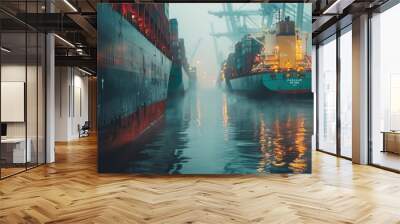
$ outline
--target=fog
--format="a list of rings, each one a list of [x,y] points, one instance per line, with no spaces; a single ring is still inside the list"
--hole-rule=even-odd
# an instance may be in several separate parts
[[[210,11],[223,11],[223,3],[169,3],[169,18],[176,18],[178,21],[179,37],[184,38],[185,42],[186,54],[189,64],[193,65],[197,67],[198,80],[200,84],[207,86],[214,86],[220,67],[220,66],[217,62],[217,58],[212,36],[210,35],[211,31],[211,24],[213,24],[215,33],[223,33],[227,32],[226,19],[225,17],[218,17],[207,13]],[[234,43],[228,37],[219,37],[217,40],[219,51],[223,61],[227,56],[228,54],[234,50]],[[233,9],[248,10],[260,9],[260,3],[233,3]],[[261,27],[261,16],[256,16],[248,19],[249,26]],[[305,18],[307,17],[311,18],[311,4],[305,4]],[[311,21],[305,25],[306,32],[311,32]],[[201,39],[200,45],[192,59],[191,57],[200,39]],[[282,5],[278,3],[277,5]]]
[[[210,11],[222,11],[222,3],[172,3],[169,5],[170,9],[169,14],[170,18],[177,18],[180,38],[184,38],[185,40],[186,54],[190,64],[196,66],[198,71],[198,80],[201,85],[210,87],[214,85],[221,65],[217,64],[216,52],[214,47],[213,38],[210,34],[211,32],[211,24],[213,24],[215,33],[222,33],[227,32],[226,22],[224,17],[220,18],[208,13]],[[233,49],[234,44],[228,37],[219,37],[217,39],[218,49],[221,54],[223,60]],[[239,9],[253,9],[261,7],[258,3],[235,3],[232,7]],[[201,43],[193,58],[190,58],[200,38],[201,38]]]
[[[200,83],[204,85],[211,85],[215,82],[219,69],[220,65],[217,64],[216,56],[212,36],[210,35],[211,31],[211,24],[212,22],[216,33],[217,32],[222,32],[226,30],[225,22],[224,18],[219,18],[208,13],[208,11],[217,11],[222,9],[222,3],[170,3],[170,18],[177,18],[178,22],[179,36],[185,39],[186,52],[189,63],[196,66],[198,71],[198,78]],[[218,46],[221,52],[227,52],[232,45],[232,43],[228,38],[223,37],[218,39]],[[198,50],[192,59],[191,56],[200,38],[201,40]]]

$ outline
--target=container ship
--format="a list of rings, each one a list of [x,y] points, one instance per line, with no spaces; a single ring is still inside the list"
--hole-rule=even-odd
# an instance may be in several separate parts
[[[226,82],[227,87],[232,90],[256,92],[263,91],[286,94],[302,94],[311,93],[311,58],[306,52],[308,47],[303,45],[303,39],[306,39],[307,45],[307,35],[305,35],[295,29],[295,23],[287,17],[283,20],[279,21],[276,25],[276,29],[272,31],[267,31],[260,34],[247,34],[235,47],[235,52],[229,55],[221,70],[221,76]],[[247,46],[244,50],[240,49],[240,46]]]
[[[222,80],[226,80],[226,86],[231,90],[243,92],[249,92],[258,91],[263,89],[262,80],[262,75],[257,73],[250,73],[253,64],[256,57],[260,52],[262,48],[262,44],[251,36],[247,35],[242,38],[242,40],[235,44],[235,49],[234,53],[229,54],[228,58],[222,66],[221,74],[222,76]]]
[[[104,153],[115,150],[131,142],[162,116],[164,112],[168,91],[168,85],[172,62],[172,58],[170,50],[168,10],[168,4],[101,3],[97,5],[98,42],[97,46],[98,90],[98,132],[99,160]]]
[[[176,19],[171,19],[169,23],[170,23],[170,40],[172,59],[172,65],[169,82],[168,91],[168,96],[179,95],[185,93],[189,86],[189,67],[186,56],[185,52],[186,52],[185,48],[184,39],[180,38],[179,39],[178,23]]]

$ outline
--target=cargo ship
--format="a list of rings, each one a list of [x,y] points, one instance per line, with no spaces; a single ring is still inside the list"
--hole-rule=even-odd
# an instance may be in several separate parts
[[[221,74],[226,82],[227,87],[232,90],[244,90],[252,92],[264,91],[272,93],[289,94],[304,94],[311,93],[311,57],[306,53],[308,41],[307,36],[308,35],[295,30],[295,23],[288,17],[278,22],[275,30],[266,31],[259,34],[248,34],[236,45],[234,54],[229,55],[221,71]],[[248,53],[244,54],[237,50],[237,45],[247,45]],[[304,47],[303,39],[306,39]],[[245,44],[250,42],[252,44]]]
[[[168,10],[168,4],[101,3],[97,5],[98,42],[97,46],[98,102],[98,134],[99,158],[104,157],[103,153],[113,151],[131,142],[158,120],[164,114],[168,90],[168,85],[172,62],[170,50]]]
[[[170,23],[170,39],[172,59],[172,65],[169,82],[168,91],[168,95],[170,96],[184,94],[189,87],[189,67],[186,56],[186,52],[185,48],[184,39],[180,38],[179,39],[178,23],[176,19],[171,19],[169,23]]]
[[[222,66],[222,70],[221,73],[222,77],[222,81],[225,80],[228,89],[240,92],[252,92],[259,91],[264,89],[262,83],[262,74],[252,73],[248,72],[252,69],[252,66],[256,57],[260,52],[262,47],[261,43],[253,38],[249,35],[247,35],[242,38],[242,40],[235,44],[235,49],[234,53],[229,54],[227,59]]]

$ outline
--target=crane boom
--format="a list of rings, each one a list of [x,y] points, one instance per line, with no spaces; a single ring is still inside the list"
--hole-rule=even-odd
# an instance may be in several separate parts
[[[217,40],[215,35],[214,28],[213,24],[212,23],[210,24],[211,28],[211,36],[213,36],[213,41],[214,47],[217,63],[219,65],[221,64],[223,60],[222,57],[221,52],[219,50]]]
[[[196,53],[197,53],[197,51],[203,39],[202,37],[197,40],[199,41],[197,41],[195,46],[189,58],[190,63],[192,64],[192,62]]]

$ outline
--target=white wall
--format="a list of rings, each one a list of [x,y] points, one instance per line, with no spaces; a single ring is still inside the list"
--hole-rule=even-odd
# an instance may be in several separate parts
[[[8,65],[2,65],[1,68],[1,81],[12,81],[25,82],[25,76],[26,74],[25,69],[26,69],[25,65],[20,65],[16,64],[12,65]],[[10,122],[12,123],[7,123],[7,137],[25,137],[25,122]],[[1,108],[1,110],[6,110],[6,108]],[[28,70],[32,69],[28,66]]]
[[[27,106],[28,114],[27,112],[28,128],[28,138],[30,132],[29,128],[32,127],[32,130],[36,130],[36,123],[37,117],[36,113],[31,112],[36,110],[37,105],[36,92],[36,80],[32,77],[35,76],[36,78],[36,66],[29,66],[25,67],[25,65],[11,64],[6,64],[1,66],[1,81],[4,82],[16,81],[19,82],[26,82],[25,77],[27,72],[28,81],[27,94]],[[25,137],[25,122],[7,122],[7,133],[8,137]],[[6,110],[8,108],[1,108],[2,110]],[[39,69],[39,73],[41,72]]]
[[[69,94],[70,77],[68,73],[69,69],[66,67],[57,67],[55,70],[55,141],[64,141],[68,140],[69,127],[68,123],[69,111],[68,112],[69,104],[69,97],[68,92]]]
[[[68,67],[56,67],[55,100],[55,141],[70,141],[79,137],[78,129],[78,125],[83,125],[88,119],[88,77],[86,76],[76,68]]]
[[[71,108],[72,113],[71,126],[72,127],[70,135],[74,138],[79,138],[78,125],[83,125],[85,121],[88,121],[88,105],[89,107],[88,98],[88,77],[86,76],[81,76],[84,74],[75,69],[74,71],[74,80],[73,84],[74,88],[71,88],[74,90],[73,93],[74,94],[73,99],[73,108]]]
[[[26,135],[31,145],[30,145],[32,153],[32,161],[36,163],[36,157],[39,158],[39,163],[44,163],[44,153],[45,137],[44,124],[45,126],[44,115],[44,87],[42,68],[34,66],[22,64],[3,64],[1,67],[1,82],[24,82],[26,85],[26,107],[21,109],[26,110],[27,120],[23,122],[7,122],[7,138],[24,138]],[[6,110],[9,108],[1,108],[1,110]],[[40,153],[38,157],[36,153]],[[6,95],[1,97],[7,97]]]

